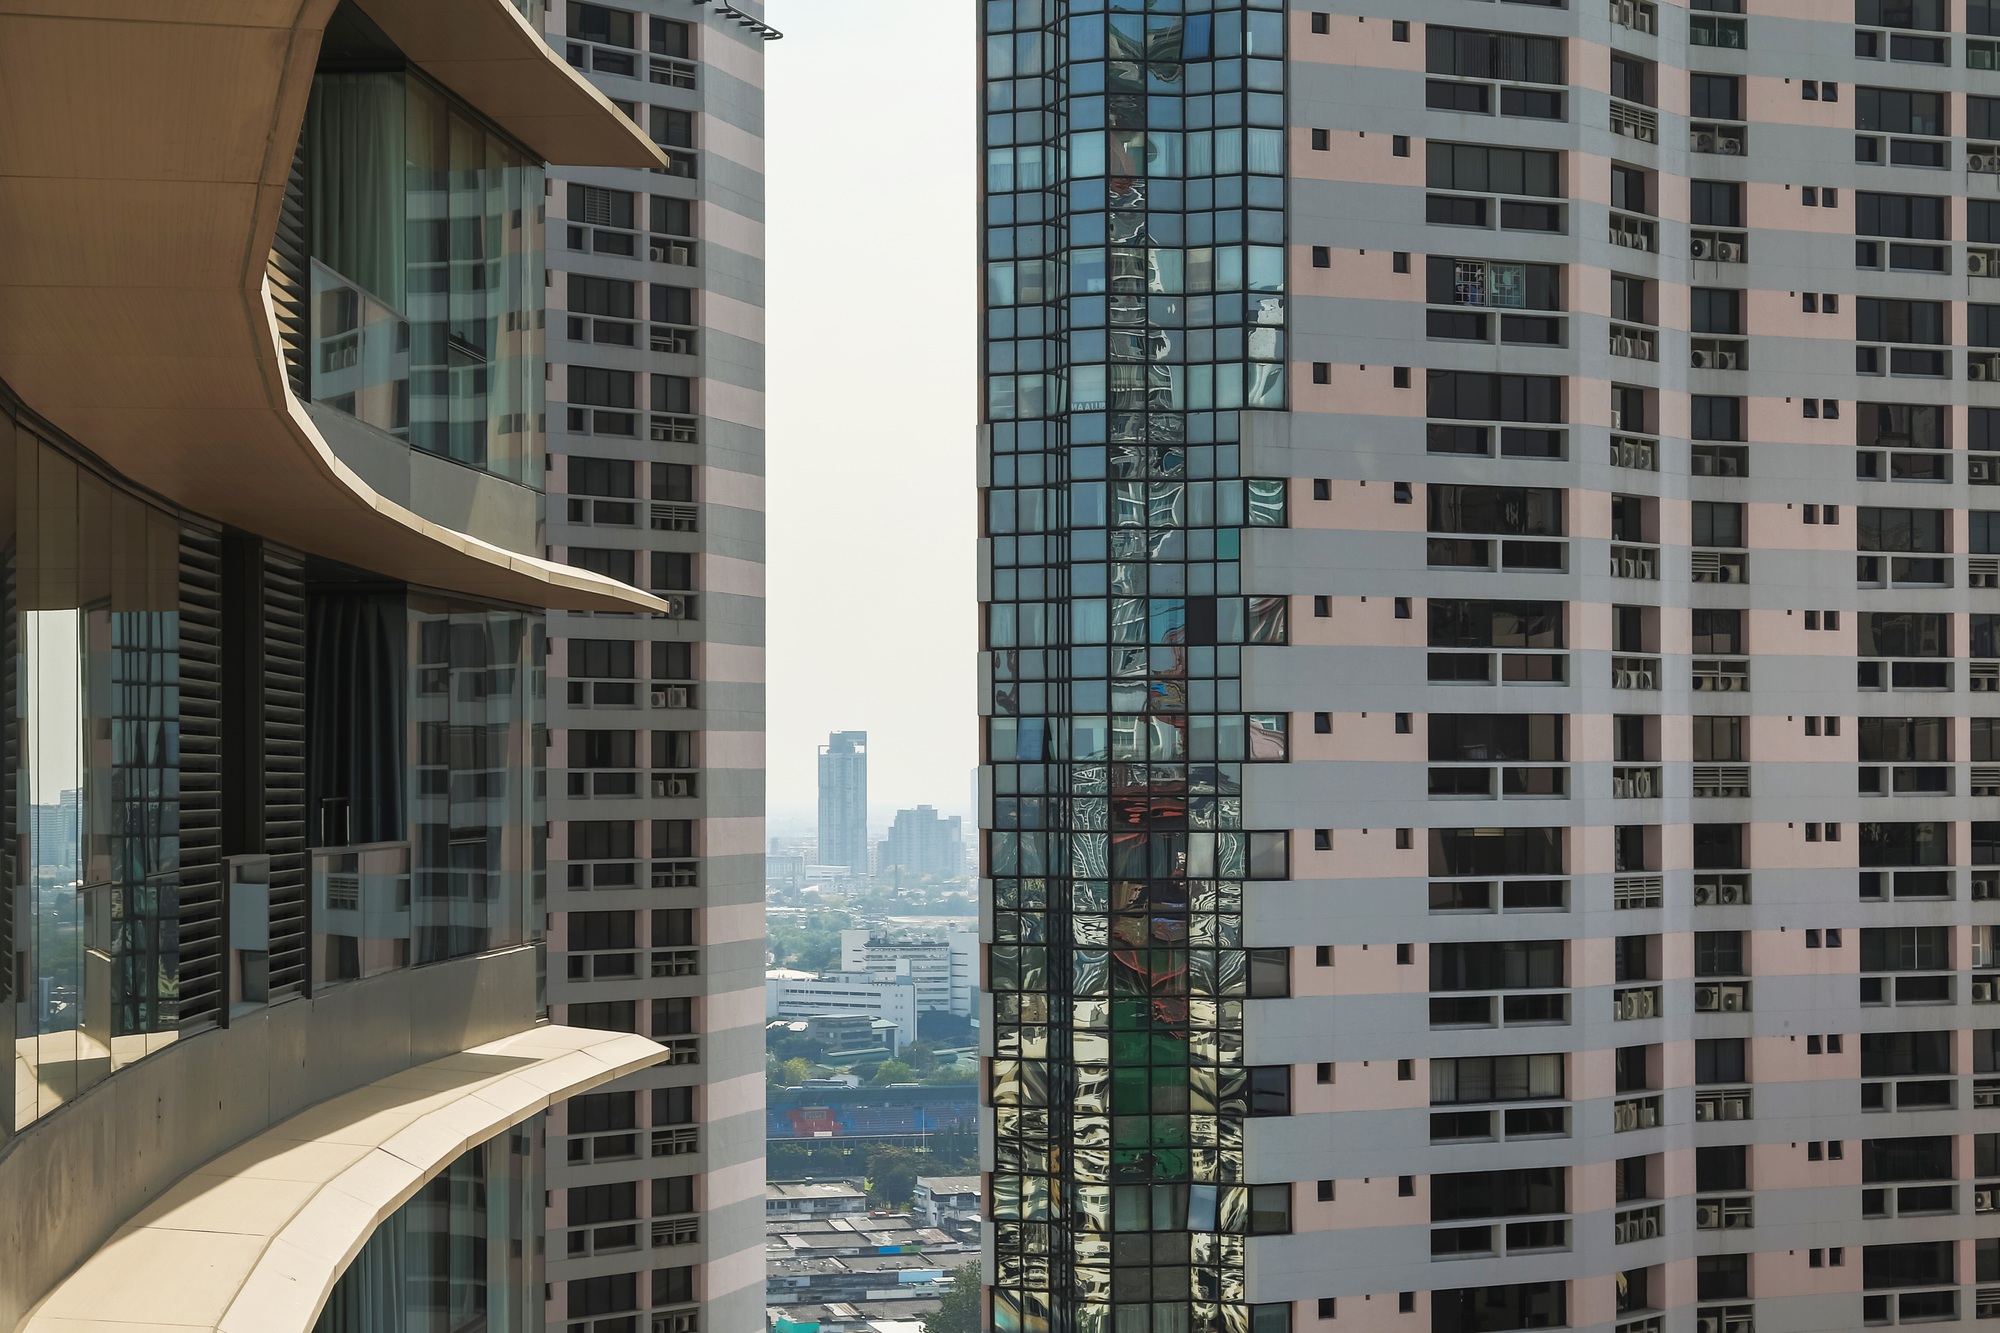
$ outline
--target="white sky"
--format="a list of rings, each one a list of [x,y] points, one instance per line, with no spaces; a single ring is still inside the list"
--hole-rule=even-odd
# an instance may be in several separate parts
[[[976,761],[975,454],[976,436],[975,5],[967,0],[769,0],[765,16],[787,35],[767,47],[769,626],[768,770],[771,833],[808,832],[814,814],[816,748],[833,729],[869,731],[871,823],[884,824],[896,808],[927,802],[948,813],[969,813],[971,772]]]

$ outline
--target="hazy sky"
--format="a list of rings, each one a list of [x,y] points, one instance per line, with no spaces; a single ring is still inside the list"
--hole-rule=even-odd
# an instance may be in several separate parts
[[[816,748],[833,729],[870,732],[870,806],[877,823],[899,808],[927,802],[947,813],[968,813],[975,749],[975,522],[976,340],[974,15],[970,0],[769,0],[766,17],[787,35],[767,48],[769,614],[769,796],[772,833],[802,832],[814,813]]]

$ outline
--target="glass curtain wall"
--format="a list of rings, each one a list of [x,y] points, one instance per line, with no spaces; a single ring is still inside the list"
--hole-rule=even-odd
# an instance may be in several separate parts
[[[542,1269],[536,1212],[541,1207],[543,1178],[539,1134],[518,1128],[468,1150],[378,1227],[338,1280],[315,1326],[315,1333],[540,1333]]]
[[[443,91],[412,72],[343,72],[317,75],[301,144],[313,269],[311,397],[430,452],[539,488],[544,450],[544,174],[540,162],[468,114]]]
[[[992,678],[986,746],[992,795],[986,861],[993,893],[994,1329],[1107,1333],[1204,1333],[1265,1327],[1245,1296],[1244,1235],[1288,1226],[1286,1205],[1244,1180],[1245,999],[1283,992],[1282,963],[1241,947],[1244,883],[1287,874],[1285,835],[1245,830],[1242,765],[1286,758],[1283,718],[1245,714],[1239,689],[1243,646],[1286,641],[1286,601],[1241,586],[1241,529],[1286,522],[1284,484],[1240,474],[1242,412],[1285,407],[1284,32],[1280,0],[990,0],[983,5],[989,601],[985,631]]]
[[[0,962],[0,1000],[13,999],[15,1125],[33,1120],[81,1093],[119,1067],[172,1041],[179,1018],[177,949],[179,640],[177,522],[0,414],[0,542],[4,543],[4,589],[0,589],[0,675],[4,676],[4,916],[12,948]]]

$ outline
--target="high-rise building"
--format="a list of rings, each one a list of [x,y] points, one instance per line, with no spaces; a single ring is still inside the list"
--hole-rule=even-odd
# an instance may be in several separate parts
[[[897,811],[883,846],[881,867],[886,874],[898,870],[913,878],[951,879],[964,873],[963,860],[962,820],[959,816],[941,817],[933,806],[921,805],[915,808]]]
[[[543,1115],[551,1103],[666,1059],[656,1043],[581,1015],[550,1025],[546,996],[545,607],[629,617],[668,609],[658,597],[543,558],[544,162],[663,167],[664,155],[540,40],[537,0],[247,0],[222,6],[0,4],[0,476],[0,1015],[12,1066],[0,1103],[0,1328],[198,1328],[330,1333],[445,1327],[536,1333],[545,1317]]]
[[[872,869],[868,831],[867,733],[862,731],[831,732],[829,742],[818,750],[818,865],[848,867],[854,874],[866,877]]]
[[[1992,691],[2000,686],[2000,326],[2000,105],[1984,84],[2000,53],[2000,5],[1894,0],[1337,5],[1230,0],[1161,7],[1073,1],[983,6],[985,849],[990,890],[991,1322],[999,1331],[1601,1328],[1626,1333],[1849,1329],[2000,1311],[2000,1244],[1982,1215],[2000,1195],[1999,828]]]
[[[651,589],[667,606],[656,616],[553,615],[550,620],[552,761],[568,770],[552,787],[551,1001],[556,1012],[651,1036],[673,1050],[669,1062],[559,1108],[551,1115],[549,1329],[569,1333],[706,1333],[757,1326],[763,1303],[763,665],[764,275],[763,93],[766,43],[779,37],[755,3],[689,5],[685,0],[568,1],[547,11],[548,40],[661,148],[666,169],[586,167],[551,171],[549,240],[551,385],[549,539],[553,558]]]

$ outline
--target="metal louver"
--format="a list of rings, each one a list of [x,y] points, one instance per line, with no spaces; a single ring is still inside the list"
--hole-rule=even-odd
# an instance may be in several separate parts
[[[221,862],[221,537],[218,532],[183,522],[179,541],[180,777],[179,1020],[184,1029],[217,1023],[222,1007],[223,932]]]
[[[270,857],[270,927],[269,992],[272,999],[307,993],[308,930],[306,890],[305,693],[305,599],[303,561],[299,554],[264,545],[262,626],[263,654],[263,782],[264,851]]]
[[[267,278],[272,296],[288,380],[295,395],[304,400],[309,397],[310,303],[307,177],[302,144],[292,161],[280,207],[278,223],[267,261]]]

